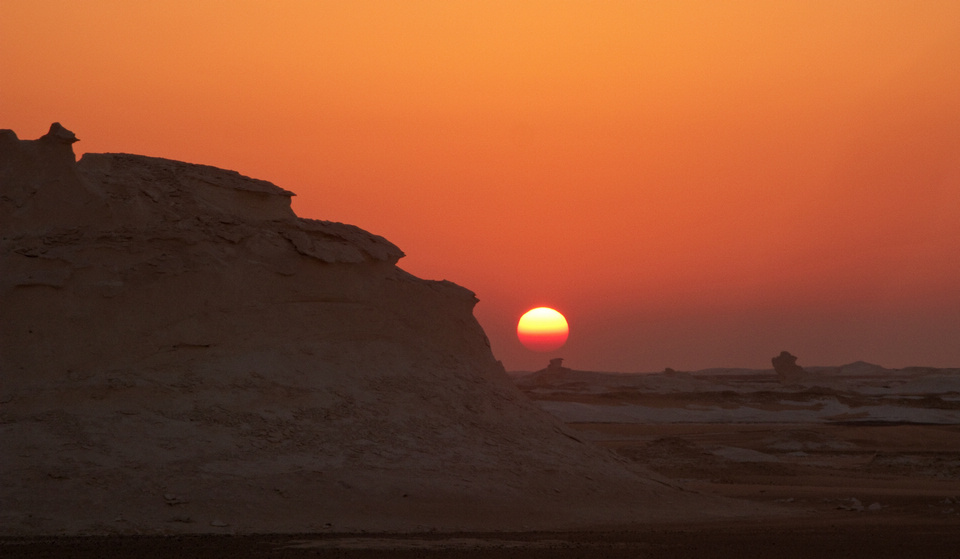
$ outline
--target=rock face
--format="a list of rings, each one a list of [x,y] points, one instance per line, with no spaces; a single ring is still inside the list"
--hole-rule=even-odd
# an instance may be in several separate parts
[[[43,139],[22,142],[12,131],[0,131],[0,306],[0,363],[1,533],[141,532],[145,533],[554,528],[731,514],[735,508],[683,493],[581,441],[531,403],[509,382],[472,313],[474,294],[452,283],[420,280],[395,266],[403,252],[386,240],[349,225],[298,218],[290,208],[291,193],[266,182],[211,167],[125,154],[87,154],[76,163],[70,132],[55,124]]]

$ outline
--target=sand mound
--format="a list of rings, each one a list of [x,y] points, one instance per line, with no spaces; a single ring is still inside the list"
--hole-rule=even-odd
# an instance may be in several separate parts
[[[454,284],[417,279],[395,266],[403,252],[387,241],[353,226],[298,218],[289,207],[291,193],[265,182],[215,168],[135,155],[87,154],[77,163],[72,152],[73,134],[58,125],[37,141],[20,141],[12,131],[0,131],[0,224],[3,234],[0,268],[2,386],[0,390],[0,445],[3,449],[0,533],[382,530],[544,528],[725,515],[739,510],[664,486],[651,472],[628,468],[611,454],[581,442],[525,398],[508,380],[473,315],[474,294]]]

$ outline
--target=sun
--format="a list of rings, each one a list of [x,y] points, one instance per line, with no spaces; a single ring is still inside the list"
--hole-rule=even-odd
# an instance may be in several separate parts
[[[563,346],[568,338],[569,326],[564,316],[556,310],[546,307],[539,307],[527,311],[520,319],[517,326],[517,335],[522,344],[529,349],[538,352],[547,352],[556,350]]]

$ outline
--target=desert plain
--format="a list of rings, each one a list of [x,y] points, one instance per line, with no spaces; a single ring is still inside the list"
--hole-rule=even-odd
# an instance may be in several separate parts
[[[916,368],[893,370],[862,362],[839,367],[810,368],[808,377],[785,385],[772,370],[717,369],[637,375],[591,373],[555,368],[516,378],[529,396],[562,419],[585,439],[647,466],[687,490],[783,506],[808,521],[842,524],[871,523],[892,527],[920,524],[956,524],[960,519],[960,382],[957,369]]]
[[[740,557],[747,553],[760,557],[956,557],[960,540],[960,371],[924,368],[893,370],[862,362],[840,367],[810,368],[817,373],[793,384],[783,384],[772,370],[714,369],[705,371],[628,374],[586,372],[553,366],[534,373],[514,372],[510,376],[530,399],[563,420],[577,437],[620,456],[626,467],[655,472],[667,483],[684,491],[756,504],[761,513],[750,517],[711,521],[625,522],[570,530],[533,530],[393,532],[339,532],[335,530],[298,534],[44,537],[2,539],[3,551],[17,557],[189,556],[200,557],[634,557],[639,558]]]

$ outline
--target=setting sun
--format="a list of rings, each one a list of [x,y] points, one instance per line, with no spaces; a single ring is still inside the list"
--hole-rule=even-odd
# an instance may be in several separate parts
[[[546,352],[555,350],[563,346],[568,337],[569,329],[567,321],[562,314],[555,310],[547,307],[538,307],[527,312],[520,318],[517,328],[517,335],[523,345],[531,350],[539,352]]]

